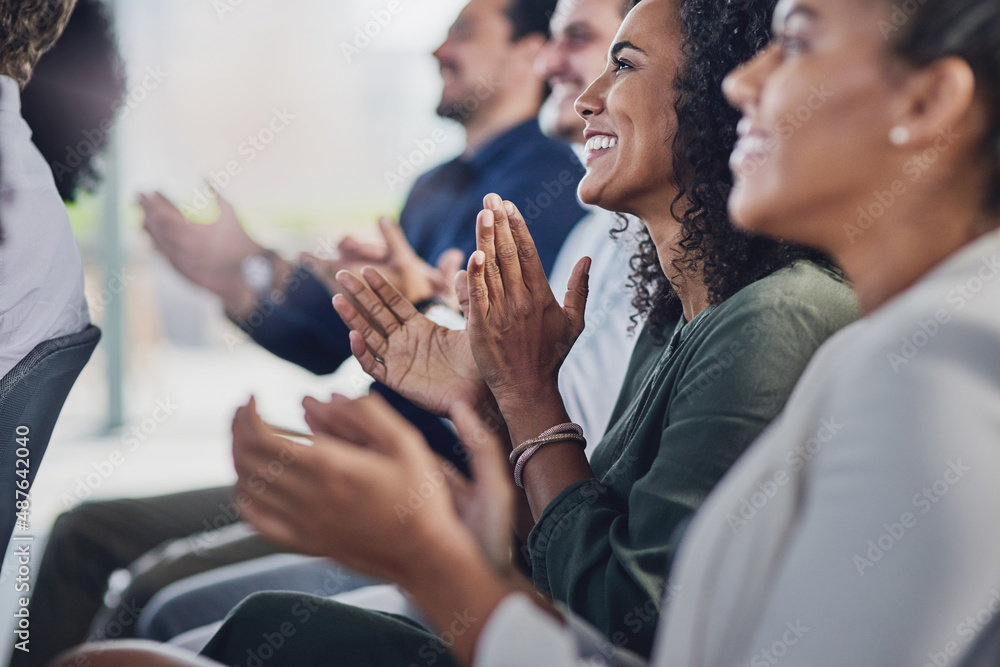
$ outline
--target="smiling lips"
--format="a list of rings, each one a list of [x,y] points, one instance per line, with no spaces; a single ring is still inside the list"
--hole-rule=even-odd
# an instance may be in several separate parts
[[[774,148],[774,144],[766,134],[753,126],[749,119],[745,118],[739,122],[738,129],[739,139],[733,151],[730,161],[730,167],[735,174],[742,174],[744,166],[750,161],[761,162]]]
[[[585,146],[585,150],[589,157],[607,150],[616,146],[618,141],[618,138],[608,135],[597,135],[587,139]]]

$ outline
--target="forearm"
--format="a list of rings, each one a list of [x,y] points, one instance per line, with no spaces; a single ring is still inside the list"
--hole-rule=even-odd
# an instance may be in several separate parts
[[[436,540],[434,548],[427,551],[427,558],[407,576],[407,580],[399,582],[409,593],[435,629],[443,633],[460,617],[471,623],[465,631],[454,633],[454,643],[450,648],[455,659],[462,665],[472,665],[477,642],[490,617],[506,596],[520,589],[509,580],[496,575],[473,543],[462,540]]]
[[[523,469],[522,476],[527,502],[534,520],[538,519],[547,506],[561,493],[573,483],[595,477],[583,449],[576,441],[550,443],[543,446],[530,458]],[[501,409],[506,418],[512,441],[515,446],[534,438],[552,427],[569,422],[570,418],[557,387],[520,392],[516,400],[506,400]]]

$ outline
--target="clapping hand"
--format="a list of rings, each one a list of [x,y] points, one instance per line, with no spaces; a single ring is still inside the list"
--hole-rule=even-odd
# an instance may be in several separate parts
[[[365,267],[361,277],[349,272],[341,272],[337,278],[343,294],[334,297],[334,307],[351,330],[350,338],[352,350],[365,372],[419,406],[439,416],[446,416],[457,402],[469,403],[482,412],[493,402],[471,352],[466,331],[448,329],[436,324],[424,316],[377,270]]]
[[[560,306],[553,295],[526,224],[517,208],[494,194],[485,197],[484,208],[477,220],[477,251],[469,261],[468,276],[469,309],[466,313],[473,355],[484,378],[504,413],[515,411],[526,401],[558,396],[558,371],[566,355],[583,331],[590,263],[589,257],[579,261],[571,276],[564,306]]]
[[[464,254],[459,250],[453,249],[443,254],[436,268],[419,257],[407,240],[401,228],[393,221],[384,217],[379,220],[379,229],[385,244],[361,242],[349,236],[342,239],[338,246],[338,258],[323,260],[306,253],[301,254],[299,260],[315,272],[333,294],[341,291],[335,277],[340,271],[347,270],[358,273],[366,266],[376,267],[408,300],[414,303],[434,298],[454,309],[458,307],[454,289],[454,277],[464,261]]]
[[[144,228],[149,234],[155,246],[182,275],[192,282],[224,298],[229,298],[242,287],[240,263],[248,257],[265,252],[263,247],[251,239],[242,226],[231,204],[216,192],[220,216],[211,224],[200,224],[191,221],[168,199],[159,192],[139,195],[139,202],[144,212]]]
[[[509,568],[510,540],[514,495],[501,446],[468,406],[456,405],[450,415],[472,456],[471,466],[476,482],[459,485],[441,472],[441,462],[414,427],[377,396],[354,400],[335,395],[328,403],[305,399],[306,421],[316,434],[315,445],[302,445],[274,434],[258,417],[253,400],[237,412],[233,425],[234,460],[239,479],[237,487],[247,520],[267,538],[283,546],[307,554],[333,558],[354,570],[406,586],[422,576],[421,564],[445,544],[461,550],[471,545],[492,564]]]

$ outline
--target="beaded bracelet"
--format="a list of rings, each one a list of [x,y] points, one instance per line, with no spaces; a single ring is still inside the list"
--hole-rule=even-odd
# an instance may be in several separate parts
[[[569,422],[549,429],[536,438],[526,441],[513,450],[510,456],[510,462],[515,465],[514,474],[514,480],[517,487],[523,489],[523,469],[530,458],[543,446],[555,442],[575,441],[585,448],[587,442],[581,426]]]

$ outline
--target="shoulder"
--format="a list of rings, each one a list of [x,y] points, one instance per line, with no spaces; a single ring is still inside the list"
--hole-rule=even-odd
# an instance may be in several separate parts
[[[708,331],[723,337],[739,332],[745,334],[760,333],[749,342],[772,340],[783,332],[802,338],[814,349],[829,337],[858,318],[859,310],[856,297],[851,287],[841,278],[809,261],[799,261],[751,284],[715,308],[709,317]]]
[[[801,309],[843,310],[842,315],[855,319],[858,314],[857,300],[852,288],[840,277],[810,261],[803,260],[775,272],[749,285],[721,305],[719,311],[737,311],[764,308],[780,302]]]
[[[706,313],[703,322],[694,321],[683,339],[677,395],[688,400],[677,403],[686,409],[702,411],[713,406],[741,406],[743,410],[757,410],[769,420],[783,404],[818,349],[832,336],[858,318],[853,291],[836,277],[807,261],[781,270],[751,285]]]

